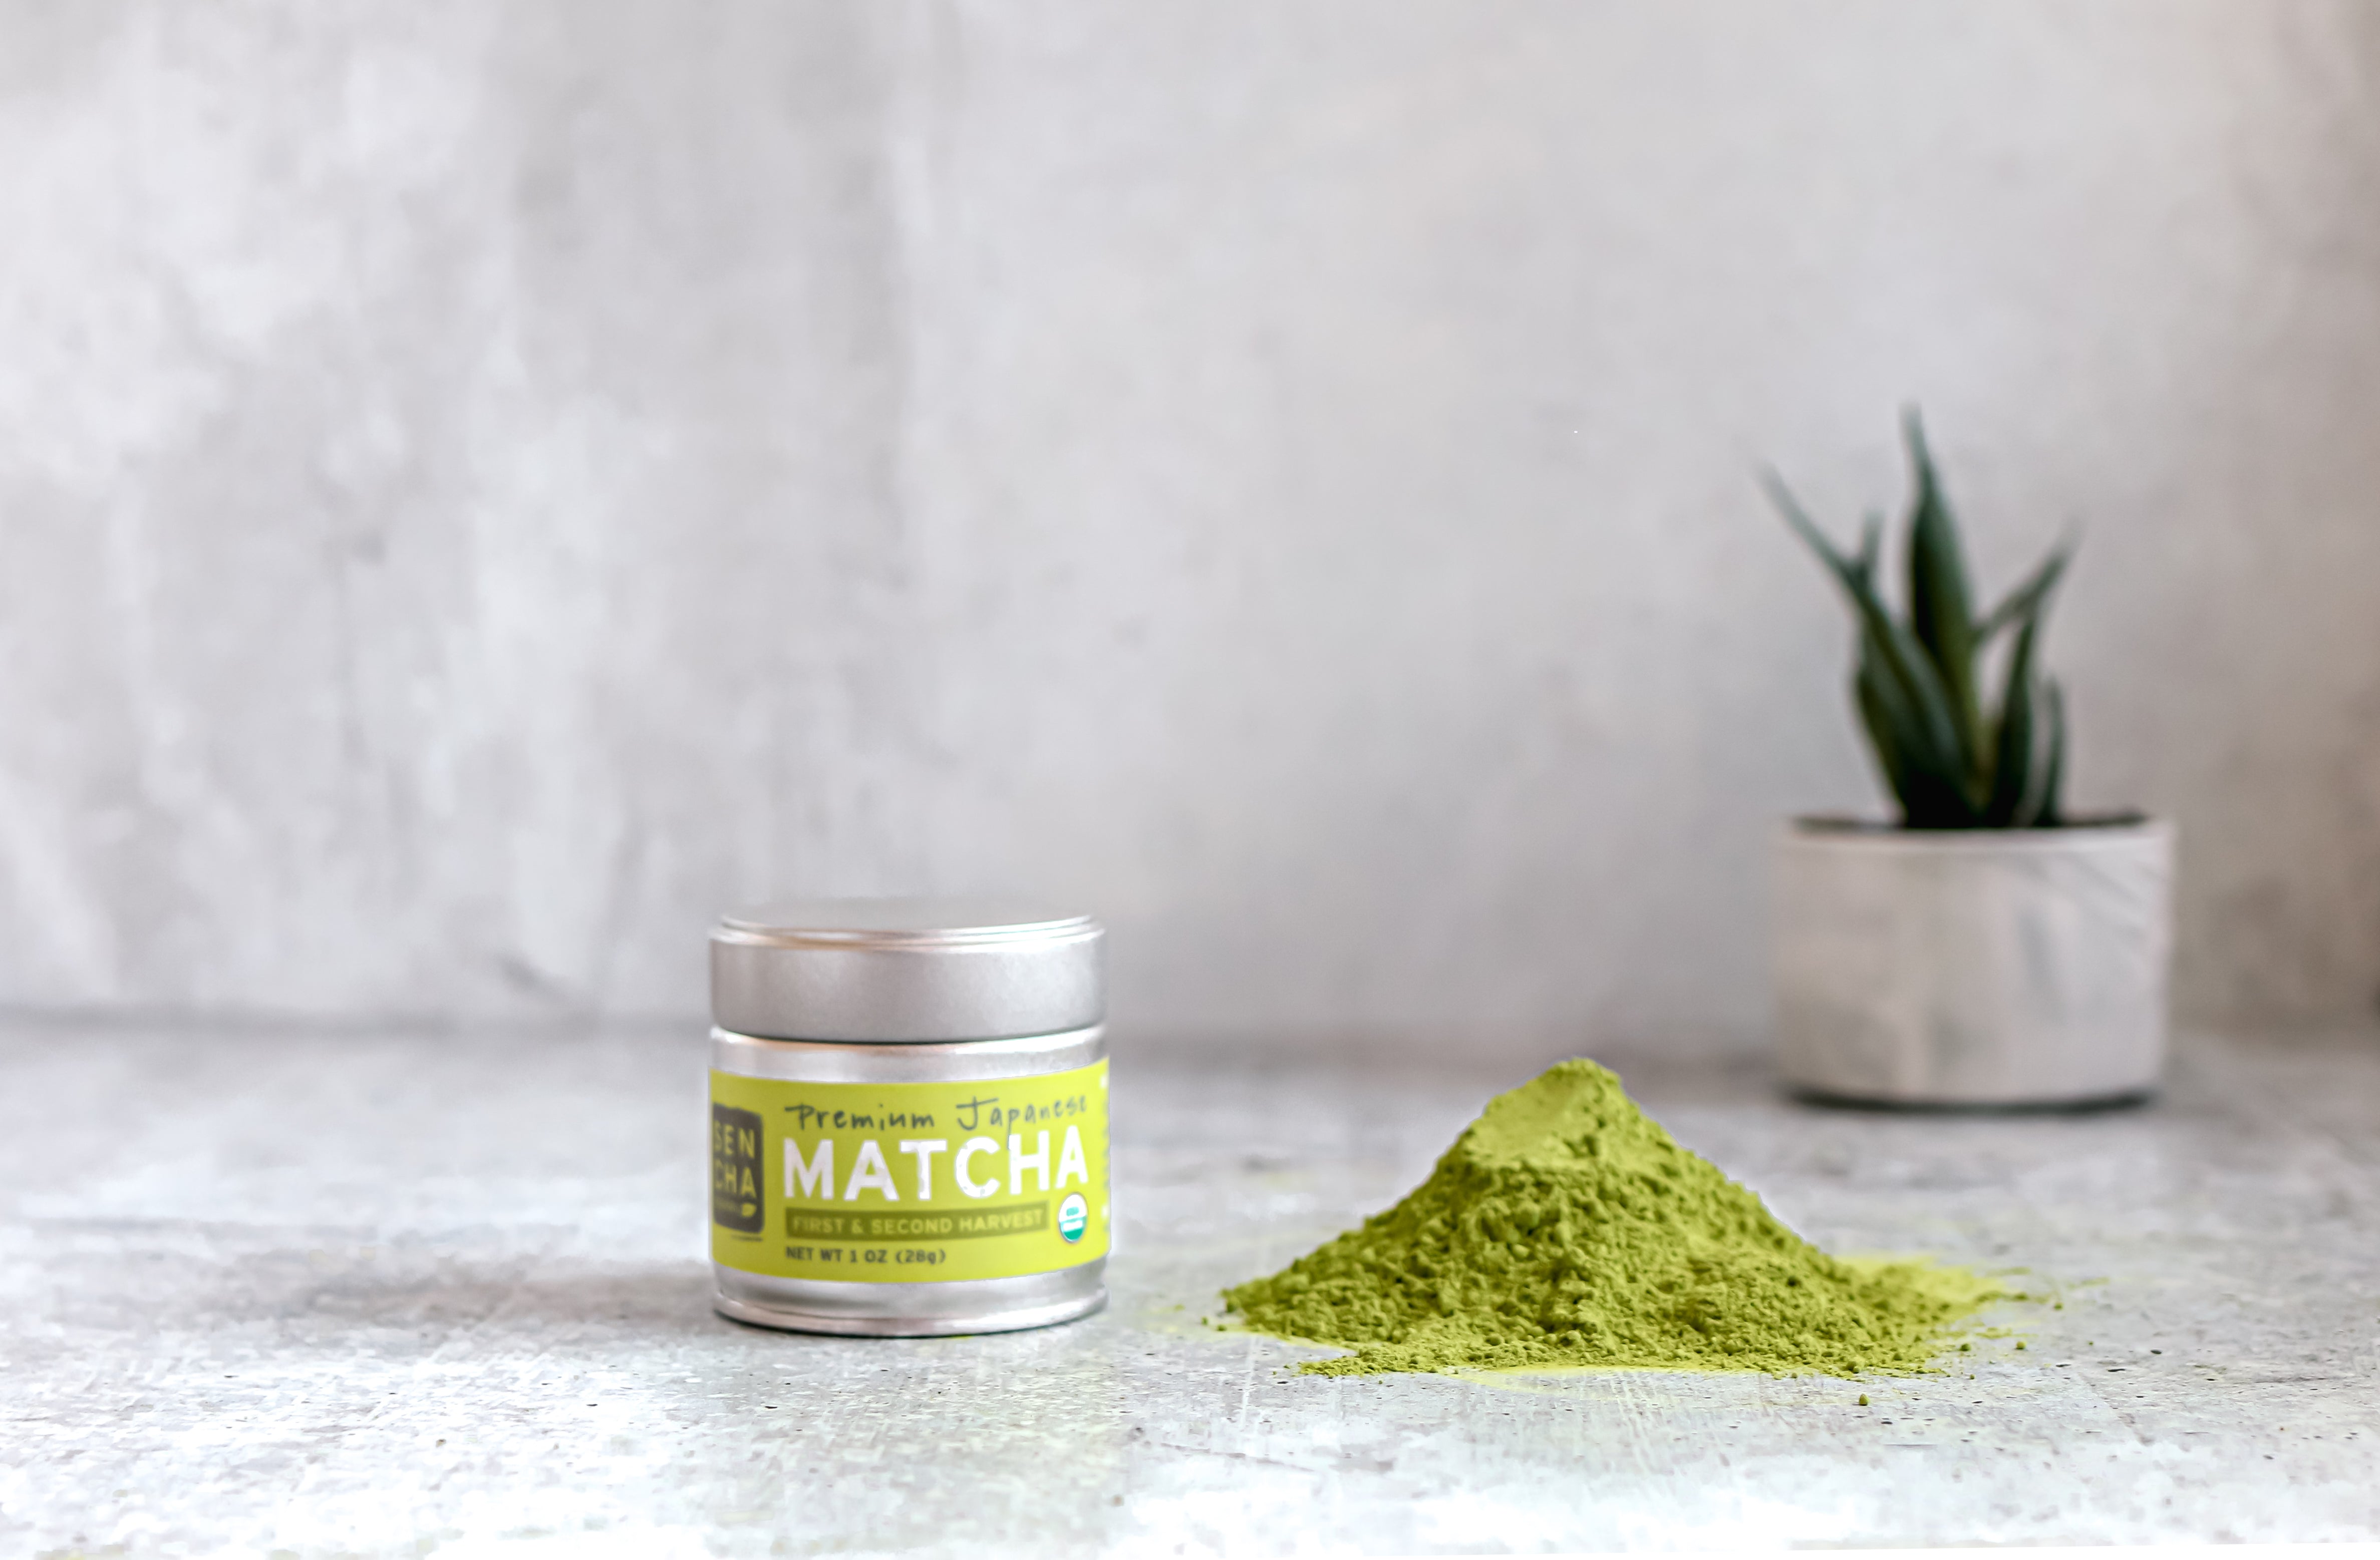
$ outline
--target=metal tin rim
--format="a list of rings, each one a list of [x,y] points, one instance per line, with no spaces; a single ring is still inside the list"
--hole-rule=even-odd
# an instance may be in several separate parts
[[[1106,1254],[1075,1264],[996,1277],[950,1281],[889,1282],[801,1279],[757,1274],[713,1262],[714,1306],[735,1320],[799,1331],[869,1336],[923,1336],[1017,1330],[1046,1325],[1088,1314],[1104,1303]]]
[[[847,1336],[922,1337],[1028,1330],[1075,1320],[1104,1309],[1108,1296],[1104,1284],[1089,1294],[1056,1302],[971,1315],[946,1317],[858,1316],[820,1313],[758,1304],[714,1291],[713,1309],[735,1321],[780,1330]]]
[[[1099,937],[1101,927],[1087,913],[1050,913],[1045,907],[992,900],[884,899],[795,901],[722,913],[715,938],[765,948],[874,948],[924,949],[998,944],[1062,944]]]
[[[744,1034],[715,1027],[710,1031],[713,1070],[738,1076],[818,1082],[949,1082],[1034,1077],[1090,1065],[1109,1056],[1104,1025],[1095,1025],[1054,1034],[993,1040],[895,1045],[786,1040]]]

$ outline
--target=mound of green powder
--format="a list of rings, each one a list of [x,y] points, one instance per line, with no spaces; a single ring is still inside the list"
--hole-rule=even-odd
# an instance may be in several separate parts
[[[1273,1275],[1225,1291],[1225,1300],[1249,1329],[1354,1351],[1301,1367],[1311,1373],[1348,1374],[1572,1365],[1848,1375],[1915,1373],[1943,1347],[1949,1328],[2000,1291],[1972,1273],[1919,1263],[1849,1263],[1825,1255],[1779,1222],[1756,1197],[1675,1142],[1631,1101],[1610,1070],[1573,1059],[1493,1100],[1408,1198]]]

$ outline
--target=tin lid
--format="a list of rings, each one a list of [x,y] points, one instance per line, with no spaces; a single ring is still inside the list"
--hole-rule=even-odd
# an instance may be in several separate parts
[[[1089,916],[1050,912],[1047,907],[1002,901],[887,899],[801,901],[724,914],[710,938],[712,1021],[722,1030],[764,1038],[880,1043],[945,1042],[1023,1037],[1086,1028],[1104,1020],[1103,928]]]

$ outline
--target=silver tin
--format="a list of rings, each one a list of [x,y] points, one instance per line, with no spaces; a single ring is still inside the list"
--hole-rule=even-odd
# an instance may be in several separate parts
[[[1001,901],[908,900],[803,901],[723,916],[711,935],[712,1069],[743,1077],[832,1083],[965,1082],[1071,1071],[1105,1059],[1103,930],[1094,919]],[[856,1336],[916,1336],[1018,1330],[1077,1319],[1105,1305],[1104,1256],[1075,1266],[1015,1276],[942,1282],[848,1282],[761,1275],[714,1263],[715,1309],[740,1322],[800,1331]]]
[[[765,1037],[874,1044],[936,1043],[1050,1034],[1090,1027],[1104,1020],[1103,929],[1088,916],[1054,914],[1029,906],[986,901],[880,900],[805,902],[723,916],[710,941],[713,1023],[732,1033]]]

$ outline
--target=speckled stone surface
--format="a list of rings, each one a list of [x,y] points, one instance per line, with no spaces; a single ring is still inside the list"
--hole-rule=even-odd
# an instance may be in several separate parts
[[[701,1036],[117,1032],[17,1024],[0,1042],[0,1552],[169,1554],[1374,1554],[1806,1544],[2380,1538],[2380,1038],[2187,1046],[2167,1098],[2134,1113],[2041,1119],[1910,1117],[1818,1111],[1779,1099],[1759,1069],[1622,1067],[1652,1110],[1830,1248],[1917,1250],[2028,1271],[2027,1287],[2059,1302],[2000,1306],[1988,1319],[2027,1338],[1981,1339],[1934,1378],[1865,1383],[1655,1374],[1327,1380],[1286,1373],[1308,1349],[1200,1327],[1217,1286],[1274,1265],[1404,1191],[1485,1096],[1521,1070],[1270,1067],[1120,1048],[1114,1105],[1122,1240],[1107,1313],[1040,1334],[913,1342],[822,1340],[739,1328],[706,1308]]]

